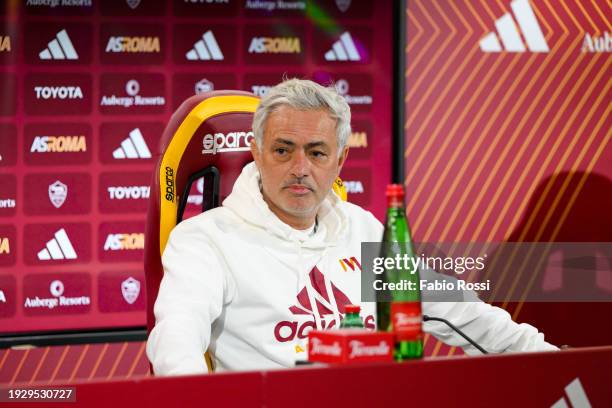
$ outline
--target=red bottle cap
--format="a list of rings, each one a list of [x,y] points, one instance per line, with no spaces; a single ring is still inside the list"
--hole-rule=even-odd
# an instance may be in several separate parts
[[[403,185],[399,184],[389,184],[387,187],[386,191],[386,195],[388,198],[392,197],[403,198],[404,196],[404,190]]]
[[[399,208],[404,206],[404,190],[403,185],[399,184],[388,184],[386,191],[387,202],[389,207]]]
[[[352,305],[345,305],[345,312],[348,313],[359,313],[360,311],[360,306],[358,305],[354,305],[350,304]]]

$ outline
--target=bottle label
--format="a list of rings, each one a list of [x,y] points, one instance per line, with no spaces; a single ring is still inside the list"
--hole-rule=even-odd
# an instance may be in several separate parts
[[[413,341],[421,339],[422,335],[422,319],[421,306],[420,302],[393,302],[391,305],[391,316],[393,328],[397,341]]]

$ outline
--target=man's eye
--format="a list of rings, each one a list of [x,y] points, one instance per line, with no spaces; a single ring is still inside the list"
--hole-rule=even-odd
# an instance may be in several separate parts
[[[311,153],[314,157],[321,158],[327,156],[324,152],[320,151],[314,151]]]
[[[283,155],[287,153],[287,149],[283,148],[277,148],[273,151],[278,154]]]

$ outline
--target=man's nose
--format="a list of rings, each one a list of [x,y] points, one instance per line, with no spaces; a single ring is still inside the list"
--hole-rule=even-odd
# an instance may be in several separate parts
[[[305,152],[300,150],[299,150],[292,156],[292,166],[291,170],[292,174],[296,177],[303,177],[309,175],[310,162]]]

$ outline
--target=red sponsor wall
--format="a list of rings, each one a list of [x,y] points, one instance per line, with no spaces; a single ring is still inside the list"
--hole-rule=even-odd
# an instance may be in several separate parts
[[[346,182],[350,200],[373,211],[380,219],[385,215],[384,189],[391,177],[392,13],[389,2],[286,1],[281,3],[252,1],[99,1],[95,0],[66,5],[61,2],[0,2],[0,334],[145,326],[144,276],[142,266],[145,218],[152,168],[158,154],[159,138],[172,112],[189,96],[214,89],[243,89],[262,96],[284,76],[310,78],[326,85],[333,81],[354,110],[350,158],[341,176]],[[201,205],[202,182],[193,186],[189,200],[190,214]]]
[[[612,242],[612,162],[610,106],[611,32],[610,18],[612,10],[609,2],[568,0],[449,0],[437,1],[416,0],[408,2],[407,24],[406,115],[406,180],[408,195],[408,214],[416,240],[450,242]],[[611,325],[601,324],[600,317],[612,311],[610,286],[604,284],[593,292],[606,291],[608,302],[592,303],[527,303],[519,300],[529,289],[528,285],[516,285],[511,301],[499,302],[515,319],[536,325],[555,344],[585,345],[612,344]],[[429,354],[447,354],[456,352],[427,336],[426,349]],[[601,270],[600,283],[612,279],[609,266]],[[517,283],[520,277],[510,273],[504,279]]]

